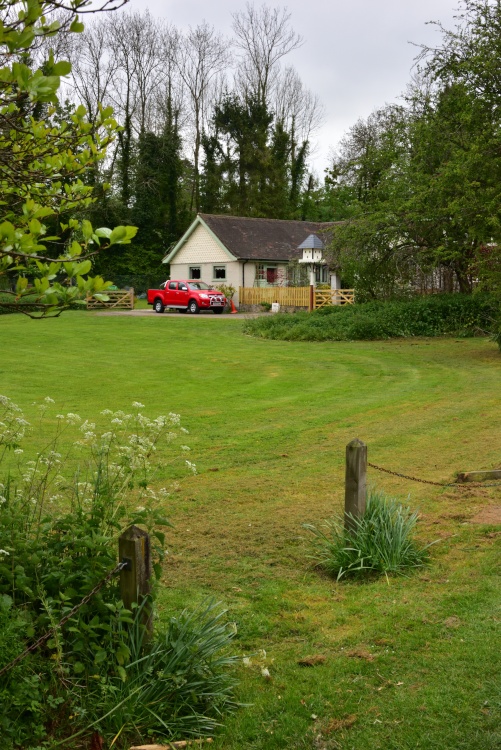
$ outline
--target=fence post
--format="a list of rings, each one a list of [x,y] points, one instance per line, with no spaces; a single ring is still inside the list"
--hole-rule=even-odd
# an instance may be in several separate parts
[[[354,525],[352,520],[349,516],[359,518],[364,514],[366,505],[366,483],[367,461],[367,446],[360,440],[354,438],[346,447],[345,495],[345,529],[348,531],[352,529]]]
[[[151,563],[150,540],[148,533],[134,525],[123,532],[119,538],[119,561],[127,562],[127,566],[120,571],[120,592],[124,605],[129,610],[134,603],[140,605],[151,590]],[[146,638],[151,637],[153,629],[153,614],[151,602],[146,602],[142,609],[141,620],[146,629]]]

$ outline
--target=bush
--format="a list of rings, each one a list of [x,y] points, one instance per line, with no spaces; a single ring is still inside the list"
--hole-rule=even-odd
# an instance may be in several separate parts
[[[32,747],[48,733],[63,735],[97,725],[103,732],[114,719],[96,721],[108,713],[118,693],[127,704],[129,727],[143,725],[146,711],[132,696],[146,696],[149,684],[169,685],[169,703],[164,699],[164,719],[170,731],[204,731],[204,725],[214,728],[214,711],[230,705],[228,677],[219,671],[228,661],[214,655],[230,638],[212,610],[205,617],[188,615],[172,620],[166,635],[152,644],[143,644],[136,613],[125,609],[120,598],[117,576],[80,608],[62,629],[54,626],[117,565],[117,537],[125,527],[135,523],[149,530],[155,574],[159,577],[165,548],[165,527],[170,525],[162,509],[171,492],[166,488],[154,491],[150,485],[155,467],[154,455],[160,440],[173,441],[183,430],[177,413],[151,419],[144,414],[142,404],[134,403],[132,413],[103,411],[100,418],[108,423],[102,432],[94,424],[72,413],[53,415],[53,400],[47,397],[39,406],[38,426],[46,448],[28,461],[21,446],[31,427],[20,408],[5,396],[0,396],[0,461],[8,464],[0,491],[0,669],[41,636],[55,628],[55,632],[43,646],[2,679],[0,713],[3,747]],[[179,455],[185,457],[188,446],[180,446]],[[194,464],[184,459],[188,469],[196,473]],[[107,699],[109,709],[96,716]],[[158,725],[150,710],[150,727]]]
[[[451,335],[463,337],[485,334],[494,330],[499,313],[499,303],[493,295],[480,293],[472,295],[454,294],[419,297],[408,301],[374,302],[352,305],[324,307],[311,313],[280,314],[269,318],[262,318],[246,321],[244,325],[245,333],[264,338],[295,341],[358,340],[370,340],[402,337],[425,336],[429,337]]]
[[[339,580],[346,576],[357,576],[371,574],[402,574],[411,569],[422,567],[428,559],[427,547],[419,548],[412,538],[418,515],[395,500],[387,497],[381,492],[371,491],[368,496],[365,514],[359,519],[351,517],[352,527],[349,531],[344,528],[344,518],[338,517],[325,522],[325,532],[308,523],[304,527],[315,535],[313,558],[318,566]]]

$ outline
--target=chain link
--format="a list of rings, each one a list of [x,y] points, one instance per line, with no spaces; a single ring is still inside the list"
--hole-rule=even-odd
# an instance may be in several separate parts
[[[35,651],[39,647],[55,634],[56,630],[60,628],[78,612],[80,608],[87,604],[90,600],[100,589],[104,587],[113,576],[127,566],[127,562],[121,562],[111,571],[77,604],[52,628],[24,651],[20,654],[11,662],[0,669],[0,677],[11,669],[23,659],[31,652]]]
[[[480,482],[471,482],[463,484],[457,483],[444,483],[427,480],[404,474],[387,469],[384,468],[369,462],[366,462],[368,466],[376,470],[393,476],[420,483],[441,487],[452,487],[458,489],[468,489],[474,487],[496,487],[501,486],[501,482],[493,484],[487,484]]]

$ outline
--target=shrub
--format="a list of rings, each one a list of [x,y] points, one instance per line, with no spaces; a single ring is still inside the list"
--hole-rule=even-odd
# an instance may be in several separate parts
[[[462,337],[488,333],[494,331],[499,312],[499,301],[492,295],[479,293],[473,295],[453,294],[418,297],[413,299],[387,302],[370,302],[362,304],[324,307],[311,313],[300,312],[293,315],[282,315],[246,321],[243,328],[246,333],[264,338],[295,341],[356,340],[370,340],[398,337],[455,335]]]
[[[143,413],[143,405],[135,402],[132,413],[103,411],[100,418],[108,421],[104,430],[72,413],[52,415],[53,401],[48,397],[39,406],[39,428],[46,448],[29,460],[20,446],[31,427],[20,408],[7,398],[0,395],[0,462],[8,463],[5,480],[0,486],[0,668],[25,650],[26,646],[53,628],[117,563],[117,535],[133,522],[150,531],[155,572],[159,578],[165,546],[164,528],[170,525],[162,509],[171,492],[166,488],[155,491],[150,486],[155,467],[155,452],[160,440],[172,441],[183,432],[178,414],[150,419]],[[75,613],[63,629],[56,627],[53,635],[35,654],[31,655],[2,679],[0,717],[4,748],[20,745],[27,748],[43,739],[50,725],[60,735],[96,724],[102,729],[110,725],[95,714],[108,699],[108,711],[125,700],[129,726],[145,726],[148,710],[150,727],[160,727],[147,700],[150,683],[164,691],[163,719],[172,734],[176,731],[204,733],[204,727],[214,728],[216,711],[230,706],[230,679],[220,671],[230,662],[215,652],[227,645],[231,635],[211,608],[203,615],[174,617],[165,635],[151,644],[143,644],[138,619],[121,604],[116,576]],[[197,472],[193,463],[185,459],[189,471]],[[146,702],[144,706],[133,698],[141,695]],[[180,445],[180,457],[190,449]]]
[[[367,501],[366,510],[361,518],[351,518],[352,528],[348,531],[344,526],[344,518],[338,516],[331,520],[325,522],[325,532],[310,524],[303,526],[315,535],[313,558],[318,566],[339,580],[346,576],[357,576],[369,574],[402,574],[411,569],[421,567],[427,562],[428,556],[427,547],[420,548],[412,538],[418,515],[397,501],[387,497],[382,492],[370,491]]]

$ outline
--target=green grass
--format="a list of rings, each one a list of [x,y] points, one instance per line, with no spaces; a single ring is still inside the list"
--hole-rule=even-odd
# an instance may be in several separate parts
[[[468,522],[482,507],[501,504],[497,488],[447,491],[371,472],[369,479],[387,492],[421,510],[417,536],[422,544],[441,539],[431,550],[431,567],[410,577],[365,583],[337,582],[313,570],[308,563],[309,539],[301,524],[317,524],[343,508],[344,446],[356,436],[368,443],[370,462],[437,481],[452,479],[455,471],[489,468],[500,464],[501,360],[497,346],[484,339],[422,339],[348,343],[304,343],[260,340],[243,335],[239,318],[107,317],[75,312],[50,321],[30,321],[11,314],[0,319],[0,390],[30,412],[30,403],[49,395],[63,408],[94,420],[102,408],[126,408],[134,399],[146,404],[149,416],[172,411],[181,413],[199,475],[187,477],[178,466],[166,466],[157,479],[180,478],[180,488],[167,510],[174,524],[158,612],[163,621],[210,596],[223,602],[239,627],[235,645],[241,655],[251,656],[251,665],[239,667],[239,700],[250,705],[229,718],[214,746],[216,750],[302,748],[492,750],[500,747],[499,604],[499,529]],[[297,665],[300,658],[322,654],[326,661],[310,668]],[[270,681],[261,676],[263,666],[270,670]]]

